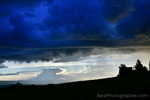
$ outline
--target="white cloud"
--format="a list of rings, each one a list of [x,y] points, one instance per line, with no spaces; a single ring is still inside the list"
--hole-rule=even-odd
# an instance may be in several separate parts
[[[45,84],[51,84],[55,83],[55,84],[67,82],[71,81],[67,79],[68,77],[64,75],[58,74],[56,73],[59,73],[63,70],[56,68],[58,69],[44,69],[40,74],[35,77],[31,79],[26,81],[22,81],[22,83],[27,84],[40,84],[38,85]]]
[[[0,81],[14,81],[23,80],[27,80],[37,76],[39,73],[40,72],[30,72],[26,73],[21,73],[17,75],[13,74],[15,75],[8,75],[0,76]]]

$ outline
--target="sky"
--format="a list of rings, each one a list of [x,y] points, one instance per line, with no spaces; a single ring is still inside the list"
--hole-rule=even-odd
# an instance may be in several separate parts
[[[0,81],[20,81],[25,84],[43,84],[71,82],[75,81],[97,79],[112,77],[117,76],[120,64],[125,64],[130,67],[134,67],[137,59],[140,59],[144,65],[148,67],[150,52],[150,5],[150,0],[1,0],[0,3]]]

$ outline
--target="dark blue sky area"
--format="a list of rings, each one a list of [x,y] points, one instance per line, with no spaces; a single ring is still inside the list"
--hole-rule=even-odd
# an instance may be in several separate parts
[[[35,60],[51,60],[43,57],[48,52],[50,52],[52,56],[58,56],[60,52],[64,52],[64,50],[48,50],[54,48],[76,48],[88,46],[121,47],[120,46],[128,45],[135,46],[140,45],[142,46],[149,45],[149,41],[144,41],[145,39],[149,40],[150,30],[150,0],[1,0],[0,3],[0,60],[19,60],[26,61],[27,59],[30,61]],[[39,55],[39,57],[34,57],[34,55]],[[75,52],[71,50],[70,52]],[[30,54],[30,59],[28,58]]]

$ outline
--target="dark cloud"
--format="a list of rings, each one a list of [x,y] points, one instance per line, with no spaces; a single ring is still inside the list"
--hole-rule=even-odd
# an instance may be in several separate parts
[[[87,54],[91,52],[91,47],[97,46],[104,47],[118,47],[125,46],[149,45],[150,21],[150,6],[149,8],[150,0],[93,0],[95,1],[89,0],[56,0],[52,2],[52,0],[29,0],[31,1],[23,0],[2,0],[0,3],[0,60],[4,61],[8,60],[13,61],[23,62],[24,61],[28,62],[35,61],[49,61],[55,58],[62,58],[63,55],[69,56],[75,54],[73,53],[82,52],[80,56],[84,56],[84,53]],[[43,6],[42,11],[38,8],[40,4]],[[61,59],[56,61],[66,61],[70,59]],[[113,28],[110,24],[111,22],[116,24]],[[77,58],[75,57],[70,60],[76,60]],[[118,35],[122,38],[118,39],[117,35]],[[46,12],[43,15],[42,12]]]
[[[0,28],[0,46],[3,45],[13,46],[17,44],[24,44],[24,43],[28,45],[29,44],[36,41],[41,41],[40,37],[39,36],[37,40],[38,31],[37,26],[37,22],[36,22],[38,19],[35,21],[33,21],[37,16],[34,14],[39,12],[34,12],[38,7],[38,5],[36,4],[40,3],[39,6],[44,5],[42,2],[48,1],[49,3],[53,0],[30,0],[32,1],[20,0],[22,1],[18,0],[13,1],[11,0],[3,0],[5,1],[0,1],[0,19],[1,23]],[[39,16],[38,17],[40,20]],[[25,6],[22,6],[23,5]],[[30,7],[31,6],[33,7]]]
[[[125,38],[134,38],[135,34],[136,35],[142,34],[149,35],[150,29],[150,18],[149,20],[150,14],[150,6],[149,8],[150,1],[148,0],[137,0],[137,1],[134,6],[135,7],[135,11],[128,17],[124,20],[123,20],[117,25],[117,29],[118,33],[123,34],[121,35]]]
[[[12,32],[11,30],[11,34],[10,37],[9,35],[10,39],[17,40],[19,39],[23,41],[27,41],[30,39],[28,39],[30,36],[28,29],[29,30],[32,32],[32,28],[29,28],[31,27],[27,24],[26,23],[24,19],[24,16],[20,15],[13,15],[15,16],[11,16],[10,19],[10,23],[13,27]]]
[[[25,0],[1,0],[0,3],[0,17],[8,17],[8,16],[21,10],[30,8],[30,9],[35,7],[36,5],[42,1],[43,0],[31,0],[29,1]]]
[[[125,40],[121,42],[121,45],[130,46],[134,46],[132,45],[137,46],[149,46],[150,41],[150,37],[147,35],[143,34],[139,34],[134,37],[135,38]]]
[[[0,69],[2,68],[6,68],[8,67],[2,64],[0,64]]]
[[[90,52],[91,49],[89,48],[67,48],[65,49],[59,48],[57,49],[43,49],[27,50],[14,50],[6,52],[7,49],[3,49],[5,50],[1,52],[3,53],[0,53],[0,60],[2,60],[7,61],[5,60],[20,62],[29,62],[36,61],[34,62],[39,61],[50,61],[55,59],[56,58],[61,58],[63,53],[64,55],[68,56],[72,56],[75,52],[82,52],[83,55],[89,52]]]
[[[4,5],[8,5],[11,6],[9,5],[17,6],[15,5],[20,6],[34,6],[34,5],[43,1],[51,2],[54,0],[28,0],[30,1],[26,0],[1,0],[0,3]]]
[[[106,19],[111,22],[115,22],[118,21],[124,17],[128,16],[129,13],[135,10],[134,9],[133,2],[136,0],[103,0],[103,12]]]
[[[26,16],[33,18],[37,16],[36,15],[31,13],[25,13],[25,17]]]
[[[0,59],[3,60],[15,61],[22,62],[42,61],[51,61],[55,59],[64,58],[63,56],[72,56],[76,53],[80,52],[81,55],[79,56],[85,56],[83,55],[92,54],[90,53],[92,50],[94,45],[96,48],[97,46],[112,47],[116,44],[113,44],[118,42],[116,41],[111,41],[114,42],[114,43],[110,43],[107,41],[80,41],[76,42],[70,41],[65,41],[67,42],[60,41],[59,43],[55,43],[55,42],[49,45],[40,45],[40,43],[31,45],[26,47],[26,45],[20,46],[22,45],[18,45],[18,49],[17,47],[7,48],[0,49]],[[77,59],[79,58],[75,56],[74,59],[63,59],[63,61],[72,61]],[[55,61],[58,62],[59,60]],[[62,62],[62,59],[61,60]]]
[[[32,4],[37,2],[41,0],[32,0],[28,1],[24,0],[1,0],[0,2],[6,4],[13,4],[26,5]]]
[[[54,39],[64,40],[68,39],[83,40],[93,40],[97,39],[98,40],[105,36],[106,34],[106,24],[103,18],[101,11],[101,4],[99,0],[95,0],[94,2],[91,2],[91,0],[84,0],[80,1],[72,0],[61,0],[60,2],[56,2],[53,6],[52,5],[49,9],[50,16],[46,18],[44,24],[40,26],[41,30],[49,30],[49,38]]]

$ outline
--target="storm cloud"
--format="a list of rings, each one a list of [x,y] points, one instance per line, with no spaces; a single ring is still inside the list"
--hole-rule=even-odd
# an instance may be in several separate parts
[[[115,22],[120,20],[125,17],[127,17],[133,10],[134,12],[135,7],[134,9],[134,1],[136,0],[103,0],[103,10],[104,8],[103,12],[106,19],[111,22]]]
[[[150,13],[149,0],[86,0],[38,0],[29,0],[31,1],[23,0],[2,0],[0,3],[0,51],[0,60],[3,61],[32,62],[33,61],[52,61],[55,59],[60,59],[55,61],[56,62],[70,60],[68,59],[62,59],[64,55],[67,56],[73,55],[80,52],[82,56],[91,55],[91,51],[96,47],[120,48],[126,46],[149,46],[149,39],[150,25],[149,21]],[[78,59],[78,57],[72,57],[70,61]],[[0,65],[1,67],[5,66]]]

